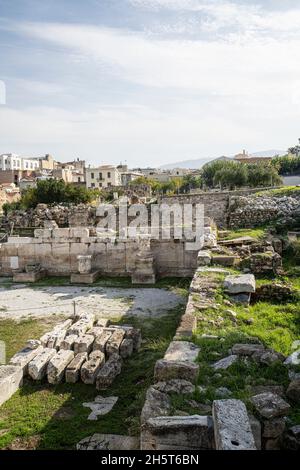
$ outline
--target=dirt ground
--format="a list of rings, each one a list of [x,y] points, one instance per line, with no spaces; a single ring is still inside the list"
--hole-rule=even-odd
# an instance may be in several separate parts
[[[182,297],[174,293],[164,289],[152,288],[121,288],[64,286],[31,288],[26,285],[14,285],[8,288],[0,287],[0,319],[11,319],[18,320],[26,318],[35,318],[46,317],[52,315],[64,315],[68,316],[74,312],[74,301],[75,303],[76,314],[88,312],[101,313],[103,317],[112,318],[118,318],[126,315],[144,317],[150,317],[163,315],[166,311],[186,301]]]

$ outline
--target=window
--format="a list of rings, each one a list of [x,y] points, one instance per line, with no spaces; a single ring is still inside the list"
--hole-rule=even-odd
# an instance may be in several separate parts
[[[107,175],[108,178],[111,178],[111,172],[108,172]]]
[[[111,183],[109,181],[108,183],[108,187],[111,187]]]
[[[95,183],[91,183],[91,187],[94,188],[95,187]]]
[[[82,182],[81,181],[81,178],[79,176],[78,178],[78,183]]]
[[[99,183],[99,187],[102,188],[102,183]]]
[[[102,176],[102,172],[100,172],[99,175],[99,179],[102,180],[103,179]]]
[[[91,175],[91,179],[94,179],[94,173],[92,171]]]

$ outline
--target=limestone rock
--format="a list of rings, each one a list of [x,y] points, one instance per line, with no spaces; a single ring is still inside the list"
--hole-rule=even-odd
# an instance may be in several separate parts
[[[197,266],[205,266],[210,264],[211,262],[211,254],[207,251],[199,251],[197,259]]]
[[[286,415],[290,409],[290,405],[278,395],[271,393],[267,392],[265,393],[259,394],[252,397],[251,400],[255,407],[258,413],[264,418],[269,419],[277,417]]]
[[[294,380],[290,383],[286,393],[288,398],[295,403],[300,403],[300,379],[295,379],[297,380]]]
[[[91,412],[88,417],[88,420],[97,420],[99,415],[100,416],[104,415],[110,412],[118,400],[118,397],[113,397],[115,396],[108,397],[96,396],[94,402],[87,402],[83,403],[83,406],[91,409]]]
[[[93,357],[84,363],[81,368],[81,380],[86,384],[94,384],[98,373],[103,365],[105,361],[105,357],[103,353],[99,352],[98,356],[97,357]]]
[[[170,451],[185,450],[197,451],[202,450],[210,450],[214,448],[213,426],[211,417],[206,416],[191,415],[193,416],[175,416],[151,418],[142,425],[141,440],[141,450],[166,450]]]
[[[74,348],[74,344],[78,337],[77,335],[69,335],[64,338],[60,345],[60,349],[63,350],[73,350]]]
[[[66,369],[65,375],[65,379],[67,383],[75,383],[79,380],[81,368],[83,364],[87,359],[88,358],[87,353],[78,353],[74,358],[68,365]]]
[[[124,359],[132,355],[133,351],[133,340],[125,337],[121,343],[120,348],[120,356]]]
[[[120,374],[122,366],[122,357],[117,354],[112,354],[104,365],[100,370],[97,375],[96,380],[96,386],[97,390],[102,390],[107,388],[110,386],[117,375]]]
[[[261,428],[261,424],[259,420],[254,417],[253,415],[249,415],[249,420],[252,432],[254,438],[255,444],[257,450],[261,450],[262,446],[262,438],[261,434],[262,434]]]
[[[190,394],[194,393],[195,389],[195,387],[190,381],[179,379],[173,379],[166,382],[158,382],[152,387],[159,391],[165,393]]]
[[[30,361],[28,365],[28,373],[33,380],[41,380],[45,377],[47,369],[48,364],[50,360],[56,353],[56,349],[50,348],[43,348],[43,350],[36,355],[33,360]]]
[[[255,279],[254,275],[250,274],[244,274],[242,275],[230,275],[226,277],[224,283],[224,287],[227,292],[231,294],[247,293],[251,293],[255,292]]]
[[[238,356],[234,354],[231,355],[226,357],[222,359],[221,359],[212,365],[212,368],[216,370],[222,369],[225,370],[227,369],[238,360]]]
[[[269,420],[265,420],[264,422],[263,431],[263,437],[269,439],[274,439],[279,437],[283,435],[285,428],[285,419],[281,417],[277,417],[279,418],[274,418]]]
[[[108,355],[117,354],[119,354],[120,350],[120,347],[125,335],[125,331],[124,330],[120,328],[121,329],[115,329],[112,334],[108,340],[106,344],[106,351]]]
[[[155,365],[154,373],[154,377],[155,381],[167,381],[173,379],[179,379],[188,380],[192,382],[195,382],[198,376],[199,369],[199,365],[192,362],[182,361],[167,361],[163,359],[157,361]]]
[[[74,350],[75,354],[81,353],[84,352],[89,353],[92,349],[93,344],[94,340],[94,336],[86,334],[82,335],[81,335],[75,340],[74,345]]]
[[[260,344],[236,344],[232,347],[232,351],[231,349],[233,355],[252,356],[254,353],[263,351],[264,350],[264,346]]]
[[[166,393],[163,393],[157,390],[153,387],[150,387],[147,391],[146,395],[146,399],[141,413],[141,423],[144,423],[150,418],[161,416],[165,416],[169,414],[171,409],[170,399]]]
[[[56,384],[60,383],[64,379],[65,371],[67,367],[74,358],[74,352],[69,350],[61,350],[54,355],[50,360],[47,367],[47,376],[48,382],[52,384]]]
[[[109,338],[111,337],[112,333],[111,331],[106,331],[104,330],[101,334],[100,336],[96,337],[93,346],[93,350],[99,350],[105,354],[106,352],[106,345]]]
[[[300,365],[300,349],[294,352],[289,356],[287,358],[284,363],[284,364],[289,366],[292,365]]]
[[[125,436],[121,435],[103,434],[95,434],[81,440],[76,446],[77,450],[113,450],[122,451],[139,450],[139,440],[137,437]]]
[[[288,430],[285,434],[283,440],[284,449],[289,450],[299,451],[300,449],[300,425],[296,425],[292,427],[288,429]]]
[[[17,353],[10,359],[9,364],[13,366],[20,367],[21,367],[25,376],[28,372],[28,365],[31,360],[35,357],[43,350],[43,346],[39,346],[35,349],[34,349],[26,347]]]
[[[41,341],[39,340],[34,339],[30,339],[26,342],[25,347],[26,348],[34,350],[38,348],[40,345],[41,347]]]
[[[200,349],[192,343],[187,341],[172,341],[169,346],[164,356],[164,360],[169,361],[180,361],[195,362],[198,356]]]
[[[18,366],[8,365],[1,365],[0,368],[0,406],[12,396],[18,389],[22,385],[23,381],[23,368]]]
[[[216,446],[216,450],[256,450],[255,442],[247,412],[245,405],[241,400],[231,399],[226,400],[215,400],[213,403],[213,416],[215,436]]]

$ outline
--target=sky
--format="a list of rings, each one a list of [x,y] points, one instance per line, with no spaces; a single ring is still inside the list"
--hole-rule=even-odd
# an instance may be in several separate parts
[[[300,0],[84,0],[0,0],[0,154],[8,152],[37,156],[50,153],[58,160],[65,161],[75,158],[86,159],[91,165],[126,163],[130,166],[157,166],[187,159],[233,155],[244,149],[251,151],[287,148],[297,143],[300,132]]]

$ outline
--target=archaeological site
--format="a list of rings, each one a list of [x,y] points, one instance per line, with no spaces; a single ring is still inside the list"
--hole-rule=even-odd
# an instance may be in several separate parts
[[[2,218],[2,237],[0,251],[0,336],[1,340],[0,393],[0,445],[2,449],[153,450],[298,450],[300,445],[300,283],[300,191],[296,188],[291,190],[201,192],[184,195],[164,196],[155,202],[169,208],[199,205],[205,209],[199,245],[192,243],[198,233],[179,236],[174,216],[170,215],[169,238],[165,236],[165,226],[160,227],[155,237],[143,227],[134,238],[124,237],[124,229],[119,226],[116,232],[103,228],[101,210],[93,205],[39,205],[32,211],[15,211]],[[116,220],[120,219],[121,206],[115,200]]]

